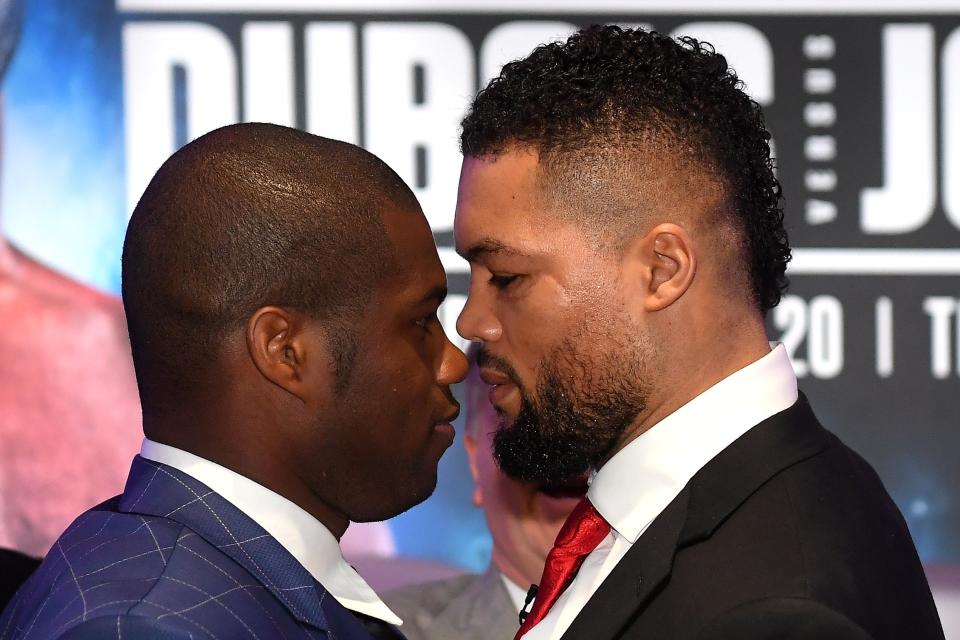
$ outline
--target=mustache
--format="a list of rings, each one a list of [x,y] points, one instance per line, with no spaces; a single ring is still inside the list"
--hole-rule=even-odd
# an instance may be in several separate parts
[[[479,368],[495,369],[510,379],[512,383],[518,387],[522,395],[525,395],[526,391],[514,367],[506,360],[489,352],[485,346],[477,353],[477,364]]]

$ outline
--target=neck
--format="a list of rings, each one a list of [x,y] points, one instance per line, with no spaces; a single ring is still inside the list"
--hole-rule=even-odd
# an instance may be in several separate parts
[[[195,415],[173,419],[169,415],[160,420],[144,413],[144,430],[149,439],[178,448],[211,461],[252,480],[294,503],[321,523],[339,540],[349,526],[349,518],[319,498],[285,457],[278,453],[272,441],[262,441],[256,437],[257,428],[243,428],[244,421]],[[197,424],[207,425],[200,438],[197,433]]]
[[[495,544],[492,553],[491,561],[495,568],[515,584],[523,589],[527,589],[530,585],[540,583],[545,558],[529,558],[525,561],[519,561],[507,554]]]
[[[629,428],[611,456],[675,411],[724,379],[768,354],[771,349],[761,320],[740,331],[738,335],[715,335],[698,343],[691,343],[685,354],[678,358],[671,354],[671,369],[675,375],[659,380],[657,389],[652,393],[644,410]],[[675,339],[672,344],[683,344],[683,340]]]

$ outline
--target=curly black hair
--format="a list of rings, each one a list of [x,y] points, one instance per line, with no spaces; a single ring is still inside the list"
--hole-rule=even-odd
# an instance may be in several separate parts
[[[656,32],[596,25],[574,34],[568,40],[539,46],[527,58],[509,63],[477,96],[462,123],[461,148],[465,156],[498,155],[513,146],[530,146],[540,153],[541,164],[553,169],[567,163],[566,182],[582,181],[583,169],[572,166],[608,153],[619,154],[622,163],[625,149],[641,149],[651,144],[722,185],[723,217],[732,227],[745,254],[737,257],[739,264],[749,263],[750,288],[757,308],[764,314],[778,303],[787,286],[786,267],[791,255],[784,223],[781,189],[773,170],[768,134],[759,105],[744,93],[743,84],[711,45],[686,36],[676,40]],[[618,226],[593,215],[595,220],[609,227]],[[636,156],[627,155],[627,163],[636,163]]]

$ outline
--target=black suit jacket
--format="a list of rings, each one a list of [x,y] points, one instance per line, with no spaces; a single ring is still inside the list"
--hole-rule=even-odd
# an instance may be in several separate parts
[[[750,430],[706,465],[643,534],[598,589],[563,636],[564,640],[619,638],[645,640],[792,639],[797,638],[877,640],[943,640],[943,632],[918,556],[904,521],[871,466],[820,425],[802,394],[795,405]]]

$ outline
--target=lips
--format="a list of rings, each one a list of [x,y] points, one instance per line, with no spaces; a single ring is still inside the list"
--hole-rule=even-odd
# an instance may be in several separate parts
[[[479,372],[482,380],[488,385],[495,386],[506,384],[513,384],[513,383],[510,377],[496,370],[488,368],[481,368]]]
[[[489,401],[496,407],[500,408],[506,399],[517,390],[517,386],[510,377],[498,371],[487,368],[480,369],[480,377],[485,383],[491,386],[489,394]]]
[[[453,444],[455,436],[455,430],[452,424],[460,414],[460,406],[457,404],[442,417],[434,421],[432,430],[433,438],[431,438],[431,442],[439,445],[438,454],[436,455],[441,455],[446,448]]]
[[[442,423],[434,426],[433,433],[443,441],[444,449],[453,443],[455,436],[455,429],[450,423]]]
[[[435,421],[435,424],[450,424],[456,420],[460,413],[460,408],[459,404],[456,404],[445,417],[441,417],[439,420]]]

